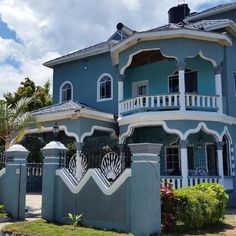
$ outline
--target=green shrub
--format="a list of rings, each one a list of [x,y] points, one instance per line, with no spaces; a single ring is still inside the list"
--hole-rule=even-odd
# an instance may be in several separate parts
[[[205,184],[200,184],[193,187],[188,187],[180,189],[176,191],[177,205],[177,216],[179,221],[183,223],[186,228],[201,228],[205,226],[211,225],[216,223],[223,219],[224,215],[224,212],[226,205],[228,197],[221,185],[217,184],[203,183]]]

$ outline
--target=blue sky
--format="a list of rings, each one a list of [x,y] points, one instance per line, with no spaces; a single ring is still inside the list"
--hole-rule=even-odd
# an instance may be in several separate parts
[[[167,13],[169,8],[184,2],[180,0],[99,0],[99,5],[97,0],[68,0],[64,1],[52,0],[43,0],[39,1],[29,0],[0,0],[0,97],[2,97],[3,93],[15,91],[19,84],[25,77],[29,77],[34,80],[37,84],[43,84],[48,80],[52,80],[52,70],[42,66],[42,63],[59,56],[108,39],[116,29],[116,23],[122,22],[134,30],[143,30],[159,26],[167,23],[168,19]],[[199,11],[222,3],[233,2],[228,0],[184,0],[189,4],[191,11]]]

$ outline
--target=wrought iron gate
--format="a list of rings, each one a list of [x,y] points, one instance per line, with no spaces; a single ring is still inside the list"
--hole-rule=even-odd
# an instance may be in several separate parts
[[[27,175],[26,192],[29,193],[38,193],[42,192],[42,163],[28,163],[27,166]]]

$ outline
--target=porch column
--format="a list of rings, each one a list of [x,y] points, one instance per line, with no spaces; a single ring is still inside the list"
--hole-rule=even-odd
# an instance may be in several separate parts
[[[120,118],[121,108],[119,102],[123,100],[124,99],[124,95],[122,94],[124,94],[123,89],[124,91],[124,77],[126,76],[122,75],[119,75],[118,80],[118,115]]]
[[[184,187],[188,186],[188,162],[187,145],[187,140],[181,140],[180,143],[180,147],[181,163],[181,167],[182,179],[183,177],[182,182],[182,187]]]
[[[77,152],[83,151],[82,150],[84,143],[82,142],[77,142],[76,145]]]
[[[215,90],[217,97],[218,95],[217,101],[217,105],[219,109],[218,111],[219,113],[223,113],[223,109],[222,94],[222,77],[221,73],[222,71],[222,67],[220,66],[216,66],[215,68],[214,66],[215,82]]]
[[[179,91],[180,95],[179,96],[179,101],[180,109],[181,111],[185,111],[186,110],[185,97],[185,63],[184,61],[180,61],[179,63],[178,61],[178,67],[179,83]]]
[[[223,142],[217,142],[217,155],[218,169],[218,173],[220,177],[219,183],[223,185],[224,183],[224,177],[223,162]]]

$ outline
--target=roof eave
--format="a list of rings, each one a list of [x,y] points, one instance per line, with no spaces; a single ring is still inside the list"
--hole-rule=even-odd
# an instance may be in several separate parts
[[[97,49],[90,52],[86,52],[79,55],[72,56],[68,58],[61,57],[57,59],[56,59],[43,63],[43,65],[47,67],[52,68],[57,65],[62,64],[73,61],[89,57],[105,53],[110,51],[110,49],[109,47],[105,47],[101,49]]]
[[[236,9],[236,5],[229,5],[231,6],[227,6],[223,8],[217,9],[207,12],[197,13],[197,14],[192,16],[188,16],[188,17],[184,19],[185,22],[194,21],[201,19],[205,17],[207,17],[217,14],[227,11],[231,10]]]
[[[232,41],[231,40],[228,36],[213,32],[207,32],[194,30],[184,29],[179,29],[177,30],[173,30],[154,32],[147,32],[137,33],[132,36],[129,38],[116,45],[111,48],[111,52],[113,61],[114,64],[118,64],[119,60],[118,56],[120,52],[136,44],[137,42],[144,41],[159,40],[175,38],[188,38],[201,40],[213,42],[217,42],[223,46],[228,46],[232,45]]]

